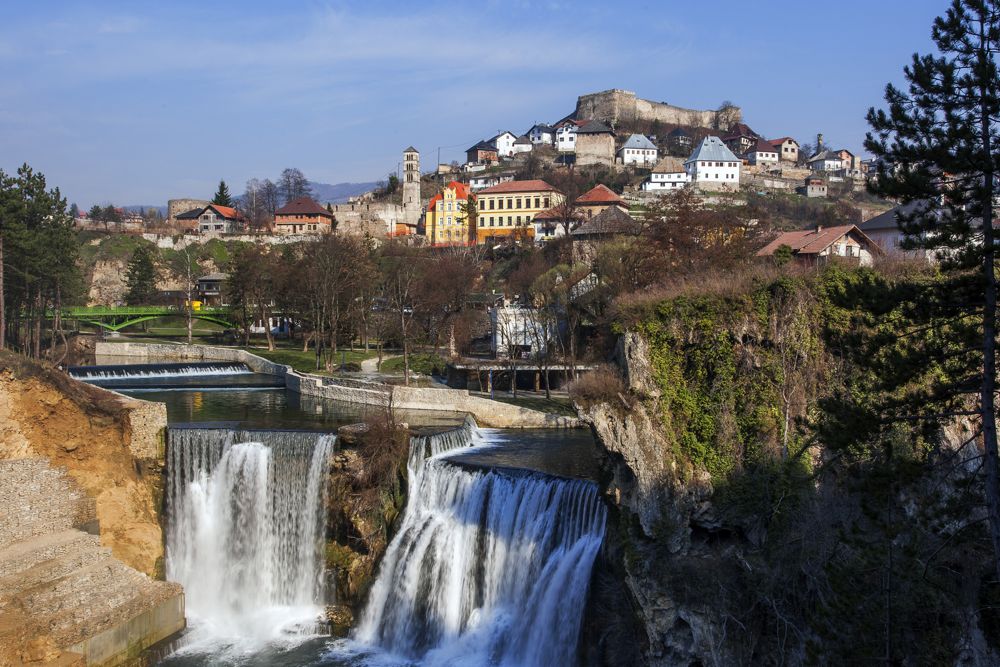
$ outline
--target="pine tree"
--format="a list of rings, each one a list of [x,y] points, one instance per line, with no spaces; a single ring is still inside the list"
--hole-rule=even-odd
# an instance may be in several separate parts
[[[220,180],[218,188],[212,200],[212,203],[217,205],[231,207],[232,205],[232,199],[227,185],[224,180]]]
[[[152,248],[145,243],[136,248],[131,257],[127,266],[126,277],[127,292],[125,297],[127,305],[149,305],[157,294],[156,281],[156,271]]]
[[[1000,125],[1000,80],[995,55],[1000,49],[1000,0],[954,0],[945,15],[934,21],[932,35],[939,55],[915,55],[904,73],[909,86],[905,92],[890,84],[886,89],[887,111],[871,109],[867,117],[873,131],[867,135],[865,147],[880,160],[874,191],[909,206],[896,213],[908,248],[936,251],[950,284],[921,304],[928,332],[948,332],[950,344],[938,349],[943,377],[926,395],[936,403],[930,411],[938,422],[958,416],[976,417],[984,448],[982,481],[998,579],[1000,575],[1000,472],[998,462],[996,421],[997,251],[993,206],[1000,169]]]

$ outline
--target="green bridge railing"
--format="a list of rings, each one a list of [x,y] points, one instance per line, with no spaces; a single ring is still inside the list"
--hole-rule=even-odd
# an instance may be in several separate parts
[[[63,319],[76,321],[93,325],[111,331],[117,331],[129,326],[164,317],[187,317],[187,307],[163,306],[125,306],[121,307],[93,306],[91,307],[65,307],[59,310]],[[223,307],[202,307],[191,311],[191,318],[215,323],[228,328],[234,327],[231,318],[231,309]],[[54,311],[50,311],[49,318],[55,315]]]

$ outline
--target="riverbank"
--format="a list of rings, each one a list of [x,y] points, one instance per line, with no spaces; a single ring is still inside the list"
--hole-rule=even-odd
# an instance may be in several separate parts
[[[164,581],[163,535],[159,519],[166,415],[163,405],[137,400],[71,380],[53,368],[6,353],[0,356],[0,573],[0,664],[37,663],[115,665],[184,628],[184,595],[179,586]]]
[[[143,359],[167,359],[183,361],[228,361],[246,364],[252,371],[284,377],[287,388],[300,394],[362,405],[387,406],[400,410],[461,412],[472,415],[481,426],[496,428],[575,428],[584,426],[576,417],[543,412],[470,394],[468,390],[463,390],[440,387],[426,388],[408,387],[352,378],[326,377],[300,372],[289,366],[273,362],[242,349],[196,345],[181,345],[129,342],[98,341],[95,346],[96,356],[131,357]]]

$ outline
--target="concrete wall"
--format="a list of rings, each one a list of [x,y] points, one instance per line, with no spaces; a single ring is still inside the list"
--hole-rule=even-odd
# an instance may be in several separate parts
[[[614,123],[620,121],[652,121],[713,129],[718,127],[725,128],[741,119],[741,111],[736,107],[723,118],[714,110],[693,110],[653,101],[637,98],[634,92],[617,89],[579,96],[575,115],[576,119],[598,119]]]
[[[162,359],[166,358],[186,360],[242,362],[256,372],[284,376],[288,388],[301,394],[361,405],[385,406],[390,403],[395,409],[443,412],[464,412],[472,415],[481,426],[496,428],[540,428],[551,427],[570,428],[582,426],[577,418],[554,415],[472,395],[466,390],[443,388],[423,388],[396,386],[350,378],[340,379],[300,373],[287,366],[271,362],[241,349],[192,345],[182,345],[97,341],[95,348],[96,355],[128,356],[149,359]]]
[[[123,623],[108,629],[73,646],[69,650],[84,655],[88,666],[111,667],[132,662],[139,658],[142,651],[184,629],[186,625],[184,609],[184,593],[178,593]]]

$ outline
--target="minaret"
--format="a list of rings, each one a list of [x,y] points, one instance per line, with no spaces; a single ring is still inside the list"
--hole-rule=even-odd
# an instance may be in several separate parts
[[[402,197],[404,212],[404,217],[408,225],[414,226],[418,223],[421,213],[419,152],[412,145],[404,150],[403,157],[403,170]]]

